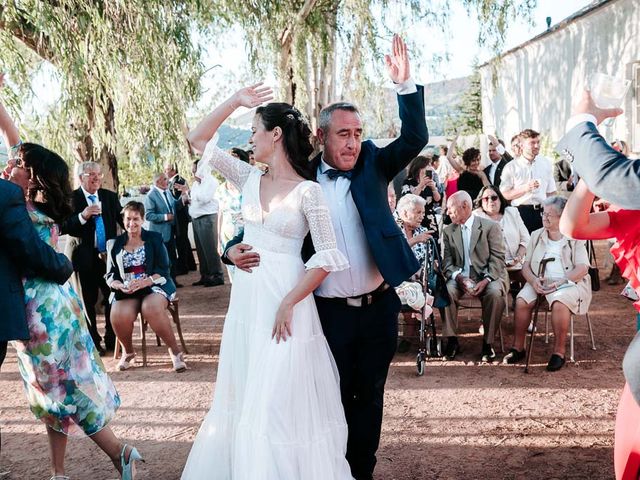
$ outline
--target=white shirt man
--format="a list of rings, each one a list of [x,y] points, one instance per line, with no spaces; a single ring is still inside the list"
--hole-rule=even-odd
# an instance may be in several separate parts
[[[512,205],[517,207],[525,224],[530,232],[542,227],[541,204],[546,198],[556,193],[556,188],[552,162],[547,158],[539,154],[540,148],[540,134],[532,130],[528,129],[520,133],[521,139],[522,155],[507,164],[503,169],[500,190],[506,199],[511,201]]]

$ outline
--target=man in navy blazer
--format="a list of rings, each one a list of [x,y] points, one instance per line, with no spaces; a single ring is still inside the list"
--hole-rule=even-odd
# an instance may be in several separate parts
[[[401,136],[385,147],[380,149],[371,141],[362,141],[362,123],[360,113],[354,105],[347,103],[331,104],[320,112],[318,135],[324,151],[312,160],[317,167],[317,179],[323,190],[331,215],[339,249],[347,256],[350,266],[348,270],[330,273],[314,294],[324,332],[339,370],[341,395],[349,432],[346,456],[355,480],[371,480],[375,466],[383,413],[384,385],[397,342],[397,318],[400,308],[400,302],[393,288],[417,272],[420,266],[393,218],[387,200],[388,183],[428,144],[428,134],[425,117],[423,88],[415,84],[411,78],[406,46],[400,37],[394,35],[392,55],[386,55],[387,69],[397,89],[401,123]],[[249,270],[259,265],[259,256],[250,251],[250,246],[239,243],[226,249],[225,258],[240,268]],[[303,259],[311,255],[309,242],[304,242]]]
[[[178,284],[176,278],[177,257],[176,244],[176,211],[185,207],[181,199],[175,199],[168,187],[168,179],[166,173],[159,173],[154,176],[154,185],[144,199],[145,214],[145,218],[149,223],[149,231],[154,231],[161,235],[169,256],[171,277],[178,288],[183,285]]]
[[[73,271],[71,263],[64,254],[58,253],[39,238],[26,209],[23,191],[17,186],[4,180],[0,180],[0,293],[0,313],[0,367],[4,359],[8,340],[28,340],[30,336],[26,321],[24,292],[22,282],[22,276],[38,276],[61,284],[65,283]]]
[[[123,228],[120,203],[117,194],[113,191],[101,188],[103,175],[100,164],[93,162],[83,162],[78,169],[80,187],[73,192],[74,213],[62,223],[61,232],[69,236],[64,252],[71,258],[87,315],[89,331],[100,355],[104,355],[107,350],[114,350],[116,337],[110,323],[110,305],[107,300],[110,294],[104,278],[106,271],[106,242],[118,236],[118,225]],[[105,326],[104,342],[105,348],[101,345],[102,338],[97,328],[96,307],[100,291],[104,300]],[[101,222],[104,233],[104,246],[98,238],[97,223]]]

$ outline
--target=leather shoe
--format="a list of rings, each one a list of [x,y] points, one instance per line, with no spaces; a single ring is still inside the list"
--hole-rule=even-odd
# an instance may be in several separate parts
[[[192,283],[192,286],[200,286],[205,284],[205,280],[203,279],[201,279],[197,281]]]
[[[177,282],[175,282],[176,289],[177,288],[182,288],[185,286]]]
[[[509,352],[503,357],[503,364],[514,364],[519,362],[525,358],[526,354],[526,350],[519,351],[512,347]]]
[[[219,278],[216,278],[209,281],[204,282],[203,285],[205,287],[210,287],[224,285],[224,280]]]
[[[97,350],[100,357],[104,357],[106,355],[106,351],[100,344],[96,344],[98,345],[95,345],[96,350]]]
[[[486,363],[491,362],[496,359],[496,354],[494,349],[493,349],[491,345],[483,342],[483,345],[481,355],[481,362]]]
[[[455,356],[459,353],[460,348],[459,347],[459,343],[457,337],[453,336],[448,338],[447,345],[445,351],[444,358],[447,360],[454,360]]]
[[[565,358],[561,357],[561,356],[554,353],[551,356],[546,368],[546,370],[551,372],[559,370],[564,366],[566,361]]]

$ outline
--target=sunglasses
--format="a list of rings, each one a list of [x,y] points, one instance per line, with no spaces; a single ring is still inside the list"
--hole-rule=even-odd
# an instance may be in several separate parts
[[[482,201],[486,202],[490,200],[491,201],[498,201],[499,197],[496,195],[490,195],[492,196],[482,197]]]

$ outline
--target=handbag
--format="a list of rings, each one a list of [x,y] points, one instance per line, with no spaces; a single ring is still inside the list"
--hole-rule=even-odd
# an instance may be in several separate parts
[[[590,239],[587,243],[587,248],[589,255],[589,264],[588,272],[590,276],[591,282],[591,291],[599,291],[601,287],[600,284],[599,271],[596,257],[593,245],[593,243]]]
[[[452,303],[446,286],[446,279],[441,269],[442,263],[437,243],[432,236],[428,243],[428,258],[425,260],[426,264],[426,270],[425,268],[427,286],[430,293],[434,298],[433,307],[438,308],[443,308],[447,307]]]

